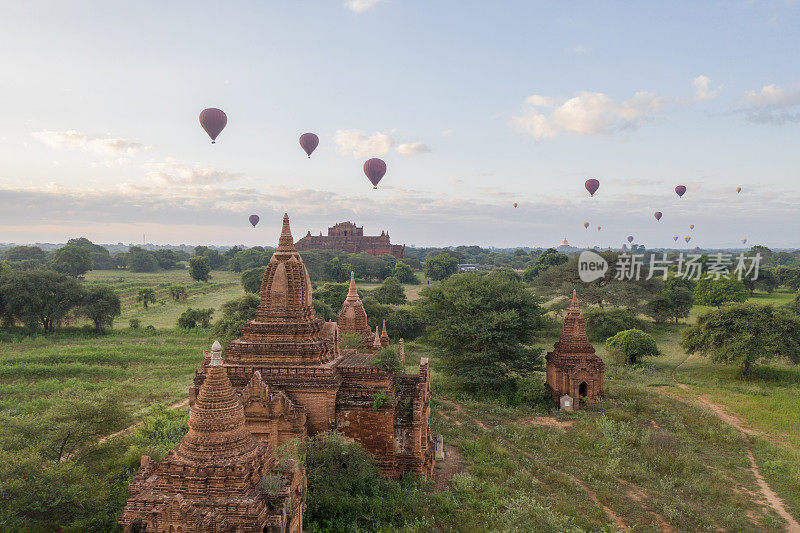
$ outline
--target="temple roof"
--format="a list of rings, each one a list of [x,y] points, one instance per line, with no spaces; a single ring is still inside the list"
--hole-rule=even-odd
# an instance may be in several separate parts
[[[338,321],[339,330],[344,333],[372,334],[367,323],[367,316],[362,302],[358,294],[355,282],[354,272],[351,271],[350,283],[347,297],[343,303],[339,314]]]
[[[586,330],[586,324],[579,307],[576,290],[573,290],[572,301],[563,321],[562,334],[559,341],[555,344],[554,351],[559,354],[594,354],[595,350],[589,341]]]

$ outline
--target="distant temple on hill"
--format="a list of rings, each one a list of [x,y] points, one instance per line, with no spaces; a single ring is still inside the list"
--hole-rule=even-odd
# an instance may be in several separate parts
[[[313,236],[310,231],[294,245],[298,251],[329,249],[338,250],[350,253],[366,253],[377,256],[387,254],[402,260],[405,255],[405,245],[394,245],[390,243],[390,238],[388,232],[382,231],[380,236],[365,236],[363,229],[350,222],[341,222],[329,228],[327,236],[323,236],[321,232],[318,236]]]

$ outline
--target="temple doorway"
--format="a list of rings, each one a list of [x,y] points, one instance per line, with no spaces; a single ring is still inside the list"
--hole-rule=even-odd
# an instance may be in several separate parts
[[[579,397],[587,398],[588,396],[588,387],[586,382],[582,382],[579,386]]]

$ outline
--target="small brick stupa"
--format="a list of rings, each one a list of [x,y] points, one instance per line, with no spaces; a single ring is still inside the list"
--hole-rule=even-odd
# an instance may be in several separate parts
[[[354,272],[351,271],[351,275],[348,295],[343,303],[338,319],[338,325],[340,333],[358,334],[362,336],[370,346],[372,341],[372,332],[367,323],[367,315],[362,302],[357,292],[355,281]]]
[[[140,467],[129,487],[130,496],[119,522],[126,533],[179,531],[190,532],[273,532],[302,532],[302,517],[306,488],[305,475],[296,462],[290,459],[280,470],[276,469],[272,443],[255,440],[246,426],[244,408],[222,365],[221,346],[215,341],[205,380],[189,410],[189,430],[180,443],[160,462],[153,461],[147,456],[142,457]],[[264,479],[269,479],[272,483],[265,487]]]
[[[554,350],[546,355],[546,385],[557,406],[562,395],[570,395],[574,400],[574,408],[580,408],[582,402],[594,402],[603,395],[603,386],[605,365],[601,358],[595,354],[595,350],[588,340],[586,325],[578,304],[577,294],[574,289],[570,307],[564,319],[561,338],[554,346]]]

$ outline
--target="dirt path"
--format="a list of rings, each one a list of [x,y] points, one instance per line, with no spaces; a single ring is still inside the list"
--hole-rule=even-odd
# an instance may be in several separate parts
[[[759,469],[751,448],[750,436],[754,433],[751,429],[745,428],[739,419],[732,415],[700,393],[695,392],[687,385],[678,381],[676,377],[676,371],[692,356],[689,355],[671,371],[672,379],[678,387],[695,395],[699,402],[708,408],[720,419],[735,428],[741,433],[746,445],[746,449],[750,463],[750,469],[758,483],[762,497],[773,510],[787,522],[787,531],[791,533],[800,533],[800,523],[791,515],[787,512],[782,501],[766,482]]]
[[[450,486],[451,480],[455,475],[464,471],[465,466],[463,457],[455,446],[445,443],[444,446],[444,460],[437,461],[433,475],[434,486],[436,491],[440,492],[445,490]]]
[[[143,424],[139,421],[134,424],[116,432],[109,435],[104,436],[97,440],[97,444],[102,444],[119,436],[130,433],[137,428]],[[169,406],[168,409],[173,410],[179,409],[189,404],[189,399],[187,398]]]

